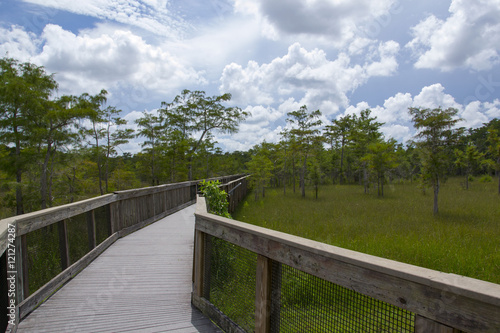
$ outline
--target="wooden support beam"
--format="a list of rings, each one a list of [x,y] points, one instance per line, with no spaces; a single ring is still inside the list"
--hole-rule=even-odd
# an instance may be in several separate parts
[[[203,285],[204,273],[205,251],[205,234],[198,230],[195,231],[195,235],[194,264],[194,294],[198,297],[204,297]]]
[[[87,213],[87,220],[88,240],[88,245],[89,251],[93,250],[96,246],[96,228],[95,215],[95,211],[93,210],[88,212]]]
[[[5,332],[8,324],[8,310],[7,308],[9,304],[8,292],[7,273],[8,270],[7,265],[7,255],[5,251],[0,257],[0,282],[1,280],[0,287],[0,332]]]
[[[16,298],[17,304],[21,303],[25,298],[29,296],[28,271],[27,245],[26,235],[16,237],[15,246],[16,251],[15,256],[15,266],[17,271],[16,282]]]
[[[58,222],[59,244],[61,260],[61,268],[63,271],[70,266],[69,247],[67,231],[67,220],[63,220]]]
[[[111,235],[121,230],[121,225],[120,221],[121,217],[121,201],[117,201],[117,202],[110,203],[109,207],[108,224],[108,229]]]
[[[257,258],[256,277],[256,284],[255,317],[255,333],[270,333],[271,304],[271,286],[272,264],[272,260],[259,254]]]

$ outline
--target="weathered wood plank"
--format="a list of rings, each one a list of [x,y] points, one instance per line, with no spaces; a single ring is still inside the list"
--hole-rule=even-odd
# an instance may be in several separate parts
[[[95,211],[93,210],[88,212],[87,213],[87,223],[88,241],[88,245],[89,251],[93,250],[96,246],[96,230]]]
[[[8,245],[8,226],[11,225],[15,225],[16,223],[15,218],[11,217],[13,218],[9,218],[1,220],[0,221],[0,255],[4,253]]]
[[[206,213],[204,202],[200,199],[197,209],[196,230],[218,237],[272,259],[321,278],[413,312],[430,319],[467,332],[500,332],[500,285],[461,276],[439,272],[360,253],[251,225]]]
[[[35,212],[21,215],[14,217],[17,225],[17,234],[18,236],[26,234],[32,231],[37,230],[46,226],[77,215],[83,214],[87,212],[106,205],[112,202],[116,201],[117,196],[113,194],[109,194],[98,197],[50,208]]]
[[[446,326],[439,323],[423,317],[421,316],[416,316],[415,321],[415,333],[462,333],[460,330],[452,328],[453,327]]]
[[[177,189],[186,187],[190,187],[195,182],[193,181],[191,182],[183,182],[179,183],[167,184],[151,187],[146,187],[144,188],[127,190],[114,192],[118,196],[118,200],[123,200],[140,197],[147,195],[171,191]]]

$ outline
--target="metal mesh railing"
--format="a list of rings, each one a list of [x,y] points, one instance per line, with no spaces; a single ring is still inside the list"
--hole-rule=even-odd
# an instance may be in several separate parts
[[[255,299],[256,267],[257,255],[252,252],[218,238],[212,237],[207,235],[206,246],[206,255],[204,281],[204,297],[208,300],[218,309],[245,331],[250,332],[254,332],[255,322]]]
[[[62,271],[61,266],[61,260],[59,246],[59,237],[57,225],[50,225],[43,228],[31,232],[26,235],[27,241],[28,275],[29,287],[29,291],[32,292],[37,290]]]
[[[286,265],[275,263],[272,276],[272,299],[271,326],[273,332],[414,332],[414,314],[399,308],[303,272]]]
[[[270,326],[272,332],[389,332],[407,333],[414,332],[415,317],[413,313],[346,288],[277,262],[272,263],[271,283]],[[226,316],[246,332],[253,332],[255,328],[255,299],[257,254],[218,238],[206,235],[204,273],[204,297]]]
[[[69,263],[70,265],[80,259],[89,252],[88,238],[87,221],[87,214],[80,214],[67,219],[67,228],[69,248]]]
[[[94,210],[95,214],[96,230],[96,245],[100,244],[110,236],[109,215],[109,204],[98,208]]]

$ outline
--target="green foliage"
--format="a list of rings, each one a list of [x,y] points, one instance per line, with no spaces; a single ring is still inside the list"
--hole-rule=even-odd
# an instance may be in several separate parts
[[[193,162],[195,153],[205,144],[209,147],[211,135],[215,131],[227,134],[238,132],[238,124],[251,114],[236,107],[228,107],[223,104],[231,100],[231,94],[227,93],[219,96],[206,97],[204,91],[192,91],[185,89],[180,95],[176,96],[171,103],[162,102],[162,109],[159,110],[160,114],[165,120],[166,125],[175,139],[173,142],[177,146],[190,147],[186,153],[188,173],[188,179],[193,180]],[[196,140],[191,138],[196,136]]]
[[[209,181],[203,180],[200,184],[200,190],[203,194],[206,199],[208,207],[209,212],[223,217],[232,218],[228,211],[228,206],[227,193],[219,187],[220,183],[219,181]]]
[[[377,180],[378,193],[379,197],[384,195],[383,187],[385,180],[386,173],[392,169],[396,168],[398,164],[396,157],[395,146],[396,143],[395,140],[389,140],[388,142],[380,141],[372,143],[368,146],[368,153],[360,160],[367,162],[368,167],[372,172],[375,176]]]
[[[457,149],[453,150],[456,157],[455,165],[459,166],[461,168],[465,171],[466,185],[466,189],[469,189],[469,180],[473,178],[472,175],[473,169],[483,162],[485,154],[478,151],[476,146],[469,142],[464,151]]]
[[[453,147],[462,131],[454,128],[455,124],[461,119],[457,118],[458,110],[453,108],[449,108],[445,110],[440,108],[432,109],[410,108],[409,112],[415,127],[418,131],[415,136],[416,140],[416,144],[419,148],[421,153],[422,167],[421,172],[429,179],[434,191],[434,197],[433,210],[434,214],[438,214],[438,196],[441,184],[446,178],[446,173],[451,160],[451,147]]]
[[[264,142],[260,145],[253,148],[254,152],[250,161],[246,164],[248,171],[251,175],[250,184],[255,190],[255,200],[257,200],[260,192],[264,198],[265,194],[265,189],[266,183],[272,175],[273,163],[270,158],[271,153],[269,145]]]
[[[479,182],[484,183],[488,183],[493,181],[493,178],[489,175],[484,175],[479,178]]]
[[[314,145],[322,141],[322,137],[319,135],[320,131],[318,128],[323,122],[319,119],[322,114],[319,110],[309,112],[306,105],[302,105],[299,110],[286,113],[288,116],[287,121],[294,127],[289,131],[289,135],[294,139],[294,148],[297,152],[297,155],[300,161],[301,166],[300,181],[302,192],[302,196],[305,197],[305,186],[307,167],[307,160],[313,150]]]

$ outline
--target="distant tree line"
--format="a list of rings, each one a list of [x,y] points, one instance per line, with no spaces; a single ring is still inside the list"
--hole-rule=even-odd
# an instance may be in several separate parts
[[[20,214],[115,191],[164,183],[211,177],[241,172],[249,158],[248,152],[225,153],[215,147],[214,132],[231,133],[238,131],[238,124],[249,115],[237,107],[228,107],[223,104],[231,99],[231,94],[209,97],[202,91],[185,90],[171,102],[163,102],[157,114],[145,112],[137,121],[138,132],[126,127],[127,121],[120,116],[121,110],[107,104],[107,93],[104,89],[95,95],[85,93],[79,96],[57,96],[58,85],[52,74],[47,74],[44,68],[30,63],[21,63],[11,58],[1,58],[0,66],[0,217]],[[133,137],[143,137],[142,149],[136,154],[125,153],[119,154],[121,145],[128,144]]]
[[[404,145],[391,138],[386,139],[380,130],[383,123],[378,122],[376,118],[371,116],[371,109],[363,110],[359,115],[351,114],[332,120],[330,124],[324,124],[320,121],[321,111],[308,111],[307,106],[302,106],[299,110],[288,113],[289,129],[282,132],[280,142],[274,143],[264,142],[253,147],[250,151],[252,158],[248,165],[248,172],[252,174],[255,197],[264,196],[266,186],[282,187],[285,195],[288,189],[295,192],[298,184],[302,196],[306,195],[305,188],[306,184],[313,186],[317,197],[319,184],[360,184],[366,194],[374,189],[380,197],[384,195],[384,183],[396,181],[414,181],[424,190],[431,187],[434,195],[434,213],[438,213],[438,197],[440,188],[448,176],[464,176],[464,189],[469,189],[469,180],[473,176],[482,175],[484,180],[491,181],[493,176],[500,176],[500,122],[497,118],[477,129],[456,128],[456,124],[461,120],[457,116],[458,110],[453,108],[443,109],[412,108],[408,110],[417,132],[413,140]],[[500,194],[500,178],[497,192]]]
[[[359,184],[365,193],[375,191],[380,196],[384,196],[384,183],[396,181],[414,181],[423,189],[432,188],[434,196],[434,212],[438,213],[438,197],[440,189],[447,176],[463,176],[465,190],[471,177],[480,175],[490,179],[500,174],[500,122],[497,118],[477,129],[457,128],[457,109],[412,108],[408,110],[417,131],[413,141],[404,144],[385,138],[381,131],[382,124],[366,109],[358,115],[352,113],[323,124],[320,110],[309,111],[305,105],[287,114],[287,126],[278,143],[262,142],[246,152],[225,153],[215,146],[214,133],[236,133],[239,124],[250,115],[239,108],[225,106],[232,95],[208,96],[202,91],[184,90],[170,102],[163,102],[156,113],[144,112],[136,122],[137,132],[126,127],[127,121],[120,116],[121,110],[107,104],[107,92],[103,90],[93,96],[87,93],[77,96],[57,96],[58,85],[53,76],[40,67],[30,63],[21,63],[11,58],[1,58],[0,64],[0,217],[25,213],[119,190],[245,172],[251,173],[255,197],[264,196],[266,186],[281,187],[284,193],[300,190],[302,196],[306,195],[306,185],[313,186],[317,198],[319,184]],[[143,137],[140,153],[120,153],[120,147],[136,137]]]

